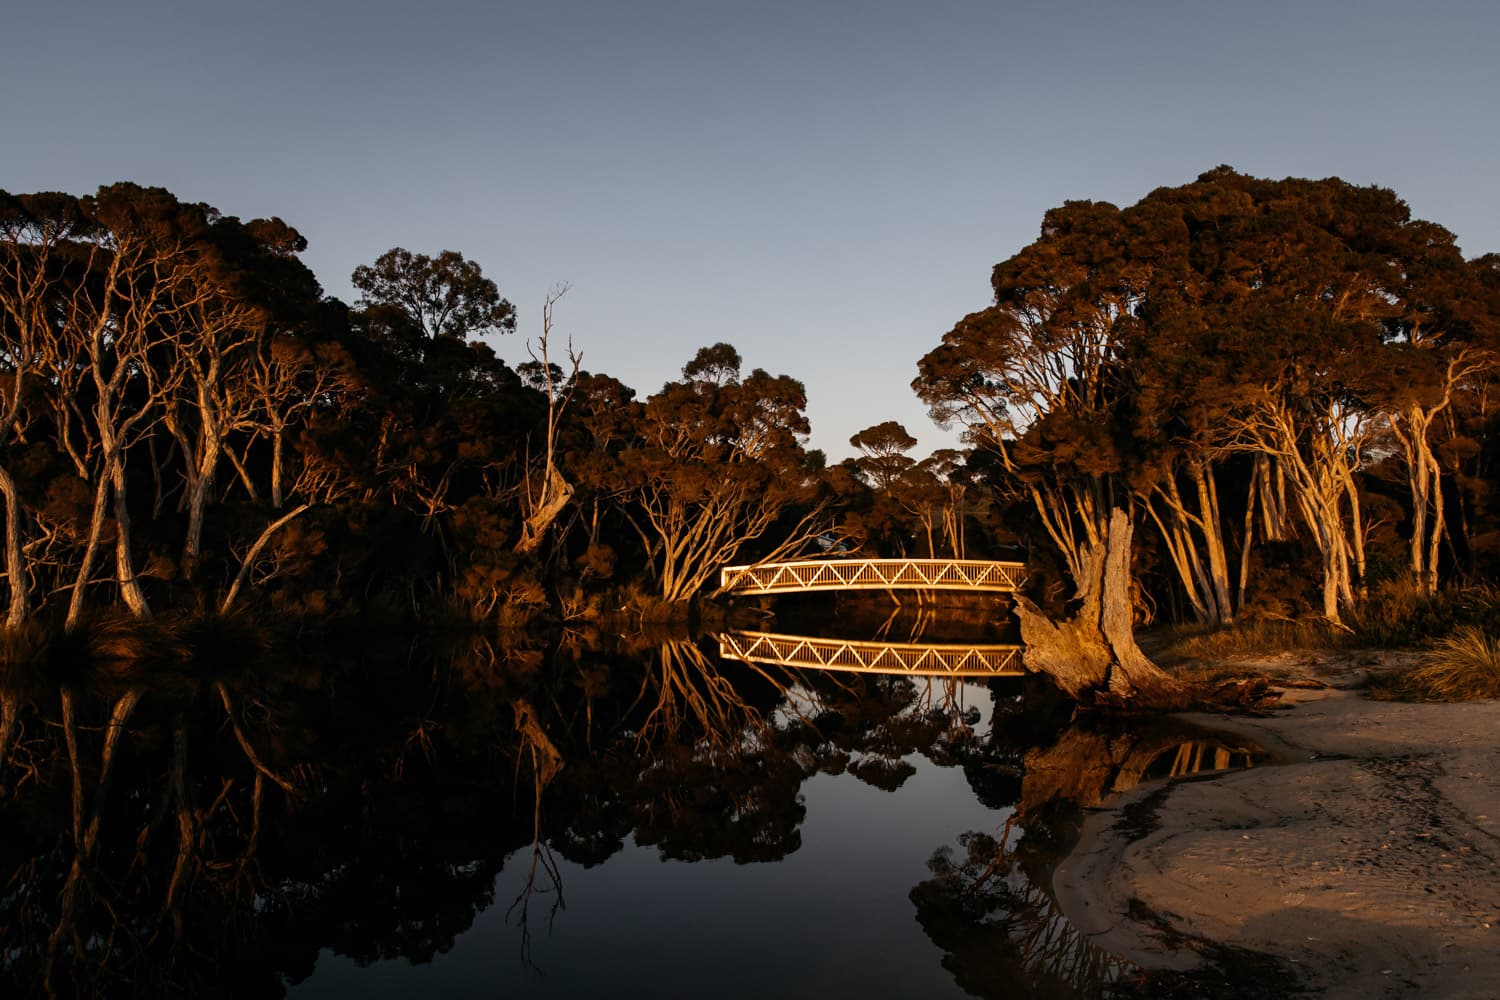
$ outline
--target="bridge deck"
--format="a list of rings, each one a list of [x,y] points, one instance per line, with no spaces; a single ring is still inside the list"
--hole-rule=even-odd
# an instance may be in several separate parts
[[[737,631],[719,635],[721,657],[783,666],[876,673],[955,677],[1023,676],[1020,645],[952,645],[853,641],[759,632]]]
[[[970,560],[855,559],[821,559],[723,567],[721,571],[721,591],[726,593],[761,594],[804,591],[922,589],[1015,592],[1022,581],[1025,567],[1023,563]]]

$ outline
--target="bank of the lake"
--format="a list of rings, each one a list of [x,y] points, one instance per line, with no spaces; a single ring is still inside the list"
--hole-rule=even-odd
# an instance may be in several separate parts
[[[1411,654],[1304,653],[1247,661],[1244,668],[1293,679],[1321,679],[1326,688],[1288,687],[1281,708],[1266,717],[1192,716],[1192,720],[1235,732],[1271,751],[1281,763],[1199,780],[1144,786],[1114,798],[1085,818],[1080,841],[1055,874],[1054,887],[1063,911],[1097,946],[1150,970],[1182,970],[1225,958],[1266,959],[1305,985],[1304,995],[1330,997],[1495,997],[1500,978],[1500,707],[1500,701],[1424,705],[1371,699],[1360,689],[1370,670],[1410,665]]]

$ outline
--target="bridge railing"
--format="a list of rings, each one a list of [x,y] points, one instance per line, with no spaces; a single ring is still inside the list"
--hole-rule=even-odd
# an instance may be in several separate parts
[[[941,644],[901,643],[828,639],[805,636],[747,631],[722,633],[719,637],[721,657],[785,666],[817,669],[930,676],[963,676],[974,677],[1019,676],[1025,673],[1021,662],[1021,645]]]
[[[994,591],[1015,592],[1023,581],[1025,569],[1024,563],[975,560],[907,559],[819,559],[724,567],[721,571],[721,592],[749,594],[796,591],[920,589]]]

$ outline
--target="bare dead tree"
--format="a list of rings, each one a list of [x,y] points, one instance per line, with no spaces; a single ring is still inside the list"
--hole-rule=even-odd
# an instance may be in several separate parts
[[[574,490],[557,465],[557,433],[562,417],[573,397],[583,355],[575,350],[570,336],[567,351],[570,370],[566,377],[551,363],[550,340],[553,330],[553,314],[556,303],[570,290],[566,283],[554,287],[545,297],[542,310],[542,332],[535,347],[528,341],[528,353],[540,371],[539,379],[547,400],[544,450],[538,470],[528,461],[524,486],[522,534],[514,550],[522,554],[534,553],[540,546],[548,529],[570,502]]]

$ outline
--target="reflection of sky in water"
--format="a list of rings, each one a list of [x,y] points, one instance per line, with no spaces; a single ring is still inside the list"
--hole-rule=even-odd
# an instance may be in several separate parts
[[[916,755],[906,758],[918,772],[893,794],[868,786],[850,774],[814,776],[801,786],[806,808],[799,850],[775,864],[737,865],[727,859],[693,864],[660,860],[657,849],[628,846],[601,866],[586,870],[559,860],[567,906],[546,929],[550,897],[533,897],[531,958],[540,972],[522,966],[520,931],[506,922],[506,912],[524,880],[530,851],[511,857],[497,883],[494,904],[431,966],[412,966],[402,959],[364,968],[324,951],[313,978],[289,994],[295,997],[378,996],[635,997],[964,996],[941,964],[943,954],[918,925],[908,892],[930,875],[925,864],[934,851],[968,830],[997,831],[1008,815],[981,807],[958,768],[939,768]],[[964,702],[989,710],[983,687],[967,689]]]

